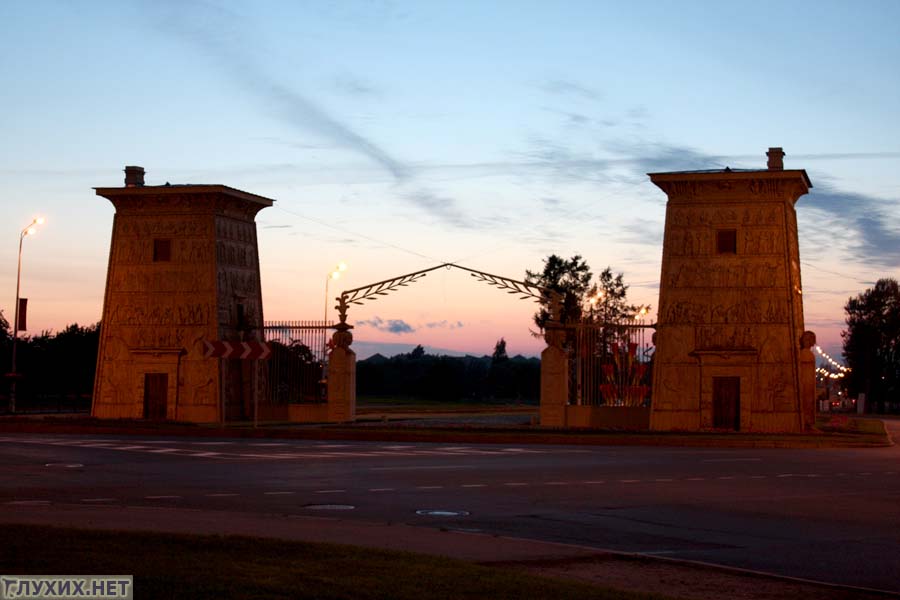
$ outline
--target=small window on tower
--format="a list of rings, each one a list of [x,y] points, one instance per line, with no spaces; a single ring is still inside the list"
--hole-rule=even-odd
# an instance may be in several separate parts
[[[718,254],[737,254],[737,237],[735,229],[728,229],[726,230],[718,230],[716,233],[716,245]]]
[[[171,240],[167,239],[154,239],[153,244],[153,262],[171,262]]]

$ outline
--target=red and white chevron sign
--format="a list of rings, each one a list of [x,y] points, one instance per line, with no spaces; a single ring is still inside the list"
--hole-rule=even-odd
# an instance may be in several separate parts
[[[204,358],[219,358],[253,360],[264,360],[268,358],[271,352],[270,347],[265,342],[251,341],[244,342],[214,341],[210,341],[204,340],[205,351]]]

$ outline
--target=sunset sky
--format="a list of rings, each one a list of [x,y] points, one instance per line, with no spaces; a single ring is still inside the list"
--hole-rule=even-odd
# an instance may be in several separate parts
[[[607,265],[624,274],[631,302],[657,306],[665,195],[646,178],[646,172],[725,167],[764,168],[767,147],[784,146],[786,168],[806,168],[815,188],[798,202],[806,328],[816,331],[825,350],[839,356],[844,302],[883,277],[900,275],[900,1],[860,2],[351,2],[70,2],[0,1],[0,248],[0,308],[12,321],[18,233],[37,213],[48,217],[39,234],[25,241],[22,295],[29,298],[29,333],[100,319],[114,208],[90,188],[122,185],[124,165],[142,165],[149,183],[220,183],[272,198],[277,204],[257,216],[265,319],[322,319],[326,276],[340,260],[350,265],[331,293],[449,261],[518,279],[548,256],[582,254],[597,274]],[[397,293],[349,313],[360,354],[408,343],[483,355],[502,335],[510,353],[536,354],[542,345],[528,333],[534,306],[475,281],[463,272],[440,270]]]

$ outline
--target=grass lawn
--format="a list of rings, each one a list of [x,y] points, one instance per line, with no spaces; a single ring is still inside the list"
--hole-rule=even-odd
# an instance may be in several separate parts
[[[24,525],[4,525],[0,556],[0,572],[7,574],[91,574],[134,575],[134,598],[203,598],[388,599],[407,600],[440,599],[581,599],[664,600],[668,597],[610,590],[576,582],[524,574],[502,568],[480,566],[456,560],[406,553],[336,545],[293,542],[234,536],[205,536],[123,532],[105,532]]]

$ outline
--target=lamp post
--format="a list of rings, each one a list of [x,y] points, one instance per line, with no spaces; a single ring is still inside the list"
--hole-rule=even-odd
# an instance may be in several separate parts
[[[340,262],[335,267],[326,277],[325,294],[325,305],[323,326],[327,326],[328,305],[329,301],[328,296],[329,285],[330,281],[339,279],[342,273],[347,270],[348,267],[346,263]],[[322,360],[325,360],[326,349],[327,341],[323,345],[323,349]]]
[[[17,343],[19,323],[20,284],[21,280],[21,267],[23,243],[26,236],[34,235],[37,231],[37,226],[44,224],[45,220],[43,217],[35,217],[33,221],[20,232],[18,252],[16,293],[14,309],[14,328],[12,341],[11,358],[11,379],[10,386],[9,409],[11,413],[15,413],[16,409],[16,394],[17,366],[16,362],[17,356]]]

